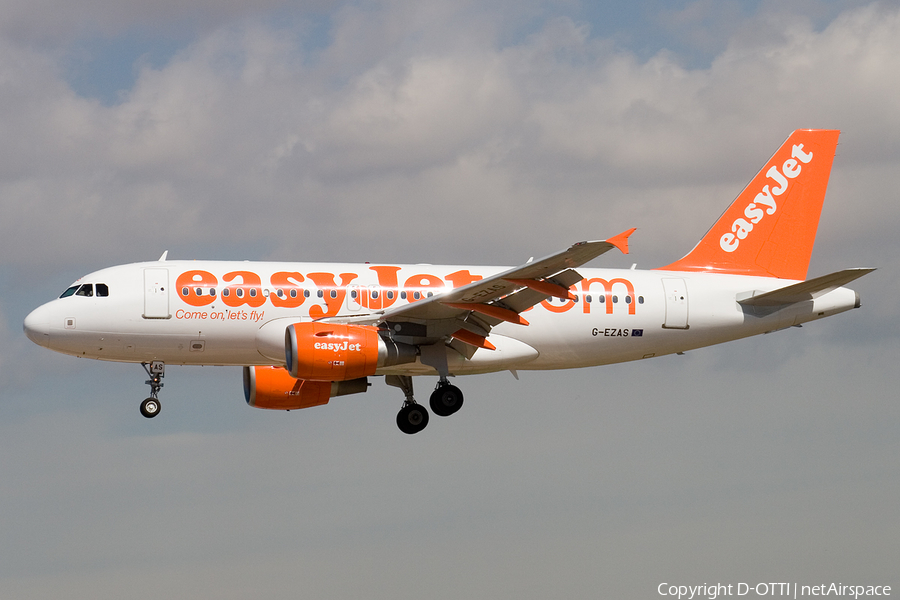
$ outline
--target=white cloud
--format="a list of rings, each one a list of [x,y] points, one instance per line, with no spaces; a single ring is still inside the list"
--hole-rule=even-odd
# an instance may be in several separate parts
[[[500,49],[494,37],[477,34],[473,46],[447,46],[442,36],[433,50],[426,40],[441,27],[412,15],[398,20],[369,6],[367,13],[348,9],[336,21],[333,46],[314,56],[305,53],[291,31],[258,24],[226,28],[203,37],[159,70],[145,66],[123,102],[110,108],[74,95],[61,81],[51,59],[7,42],[3,60],[6,137],[4,177],[0,181],[6,213],[3,253],[15,261],[37,263],[57,259],[54,246],[22,248],[11,231],[41,228],[72,252],[99,264],[128,242],[136,259],[173,245],[214,253],[234,239],[272,238],[268,251],[303,256],[321,247],[323,256],[338,250],[330,241],[341,227],[353,229],[356,254],[389,252],[387,232],[400,230],[415,245],[429,245],[434,236],[433,216],[437,210],[447,231],[469,231],[482,241],[502,214],[508,226],[540,240],[547,228],[546,207],[565,197],[565,208],[620,227],[637,200],[659,214],[678,202],[678,187],[688,188],[710,220],[727,202],[720,189],[733,195],[792,128],[806,126],[840,127],[869,141],[864,157],[840,156],[836,169],[873,157],[892,165],[898,152],[891,141],[900,123],[896,98],[900,82],[878,74],[898,71],[899,12],[874,6],[846,13],[819,33],[798,17],[768,24],[773,33],[760,40],[739,38],[706,69],[686,69],[665,52],[645,62],[588,36],[588,29],[563,17],[549,22],[542,31]],[[372,12],[373,31],[389,30],[395,45],[363,56],[338,49],[349,44]],[[691,228],[697,217],[691,212],[665,225],[665,232]],[[650,220],[637,223],[666,245],[674,240]],[[345,219],[360,210],[370,216],[363,229]],[[447,15],[465,33],[467,11]],[[539,248],[539,253],[571,241],[566,238]],[[337,71],[351,76],[335,81],[332,67],[343,60]],[[553,230],[553,238],[566,235],[565,221]],[[494,235],[483,251],[504,243]],[[598,226],[587,238],[611,233]],[[448,241],[437,246],[442,253],[456,245]],[[396,31],[398,24],[419,29]]]
[[[333,252],[319,225],[327,223],[329,238],[345,213],[377,206],[369,233],[356,238],[358,251],[375,248],[400,213],[416,244],[430,236],[429,215],[443,208],[433,197],[453,205],[448,229],[459,231],[474,220],[478,238],[494,227],[478,217],[486,205],[521,208],[507,213],[515,229],[536,232],[543,208],[554,198],[605,221],[619,222],[629,204],[605,201],[627,185],[633,198],[653,192],[657,212],[676,199],[659,189],[706,183],[740,185],[788,132],[798,126],[841,127],[895,157],[890,140],[899,123],[895,79],[877,75],[897,70],[898,12],[872,7],[843,15],[820,33],[798,18],[770,24],[777,36],[736,41],[707,69],[686,69],[664,52],[645,62],[588,37],[586,28],[561,17],[542,31],[504,49],[477,35],[478,45],[433,53],[426,42],[384,48],[384,55],[354,56],[336,48],[349,43],[367,13],[353,12],[338,21],[334,45],[316,59],[304,54],[291,32],[258,25],[224,29],[202,38],[159,70],[145,67],[123,103],[109,108],[75,96],[59,79],[51,60],[8,43],[6,66],[7,116],[13,143],[6,147],[5,199],[18,225],[40,225],[79,254],[106,256],[128,238],[143,253],[191,237],[201,247],[270,230],[281,252],[304,254],[321,245]],[[396,40],[416,35],[426,38],[436,27],[408,18],[419,30],[391,33]],[[25,260],[49,260],[52,253],[6,249],[6,255]],[[330,68],[340,59],[351,61],[337,70],[354,75],[335,82]],[[714,214],[728,198],[708,197],[701,206]],[[159,214],[165,226],[148,230],[137,222]],[[376,14],[374,31],[397,25],[384,14]],[[297,219],[270,220],[273,213],[297,213]],[[442,189],[428,189],[439,171]],[[506,182],[500,195],[494,183],[498,176]],[[109,239],[98,246],[100,228]]]

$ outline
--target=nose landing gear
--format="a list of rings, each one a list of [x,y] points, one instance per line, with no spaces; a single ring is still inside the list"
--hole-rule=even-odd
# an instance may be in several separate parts
[[[159,413],[160,409],[160,404],[158,400],[154,398],[149,397],[142,402],[140,406],[140,411],[143,416],[147,418],[153,418]]]
[[[140,411],[143,416],[147,418],[152,418],[159,414],[161,407],[158,397],[158,393],[164,384],[161,381],[165,373],[165,364],[161,361],[154,361],[150,363],[141,363],[150,378],[146,383],[151,387],[150,397],[146,398],[140,405]]]

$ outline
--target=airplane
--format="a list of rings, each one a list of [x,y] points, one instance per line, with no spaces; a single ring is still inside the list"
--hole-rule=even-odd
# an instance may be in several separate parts
[[[427,427],[430,412],[414,399],[413,376],[439,377],[429,403],[432,413],[446,417],[461,409],[464,393],[449,381],[456,376],[507,371],[569,369],[648,359],[792,327],[860,307],[859,294],[843,286],[875,269],[854,267],[806,280],[807,270],[839,135],[838,130],[798,130],[793,132],[693,249],[680,260],[653,270],[584,268],[586,263],[615,248],[627,255],[630,229],[603,241],[579,242],[560,252],[514,267],[167,260],[167,252],[159,260],[105,268],[79,278],[57,298],[33,310],[24,320],[24,332],[34,343],[61,353],[87,358],[141,364],[149,377],[150,394],[139,407],[148,419],[160,414],[159,394],[167,365],[222,365],[243,367],[244,396],[250,407],[287,411],[327,404],[332,397],[367,392],[370,377],[383,376],[386,384],[400,388],[405,398],[396,420],[400,431],[412,435]]]

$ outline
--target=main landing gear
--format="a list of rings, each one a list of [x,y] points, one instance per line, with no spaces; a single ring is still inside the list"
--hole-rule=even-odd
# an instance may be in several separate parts
[[[403,433],[410,434],[416,434],[427,426],[429,419],[429,415],[426,409],[417,403],[413,396],[413,391],[412,378],[409,376],[388,375],[384,378],[387,384],[399,388],[404,392],[405,398],[403,406],[399,412],[396,419],[398,427]]]
[[[146,383],[151,387],[150,397],[146,398],[140,405],[140,411],[143,416],[147,418],[152,418],[159,414],[161,407],[158,397],[158,393],[164,384],[161,381],[165,373],[165,364],[161,361],[154,361],[150,363],[141,363],[150,378]]]
[[[418,433],[427,426],[429,419],[428,411],[421,405],[416,402],[413,395],[412,377],[408,376],[386,375],[385,380],[387,384],[399,388],[404,392],[405,398],[404,404],[397,416],[397,426],[403,433],[410,434]],[[461,390],[442,377],[431,395],[429,404],[433,412],[439,416],[448,416],[458,411],[463,403],[463,395]]]
[[[452,415],[460,409],[463,403],[463,395],[460,389],[450,383],[445,379],[441,379],[438,383],[430,398],[430,405],[431,409],[436,415],[444,417]]]

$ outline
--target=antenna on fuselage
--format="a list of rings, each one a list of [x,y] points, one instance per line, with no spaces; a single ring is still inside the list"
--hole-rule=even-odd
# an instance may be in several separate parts
[[[167,250],[163,252],[163,253],[158,260],[158,262],[162,262],[166,261],[166,260],[168,252]]]

